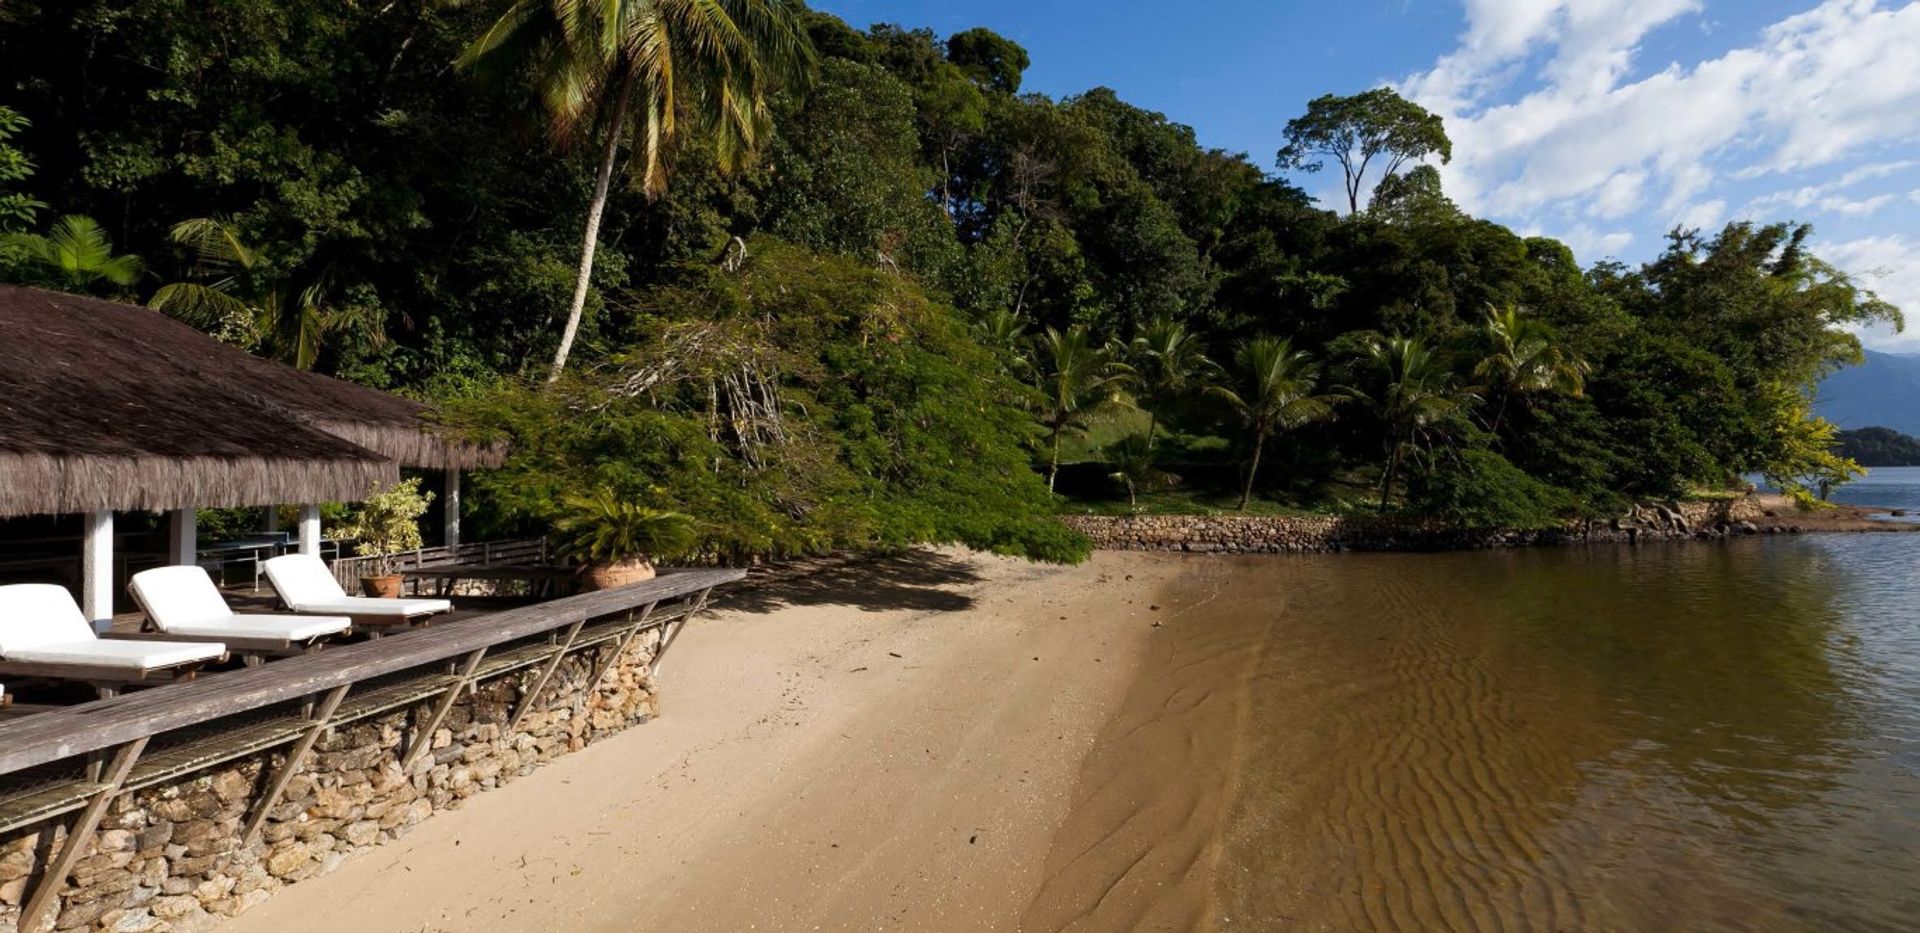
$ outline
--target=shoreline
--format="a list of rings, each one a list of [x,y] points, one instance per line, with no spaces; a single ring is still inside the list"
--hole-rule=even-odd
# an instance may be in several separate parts
[[[1083,762],[1135,681],[1167,608],[1164,588],[1192,565],[1158,555],[1102,554],[1075,568],[942,549],[832,568],[736,594],[683,634],[663,666],[660,716],[425,822],[404,838],[344,863],[332,877],[290,887],[222,929],[282,933],[342,929],[463,931],[806,928],[1012,929],[1041,883],[1044,861],[1074,798]]]
[[[1234,514],[1061,515],[1062,524],[1087,537],[1096,551],[1298,554],[1349,552],[1438,552],[1512,548],[1634,544],[1653,541],[1718,540],[1745,536],[1814,533],[1894,533],[1920,531],[1920,523],[1889,520],[1904,512],[1897,508],[1832,504],[1821,510],[1801,510],[1783,495],[1753,494],[1734,499],[1638,505],[1629,516],[1605,521],[1585,520],[1547,529],[1476,528],[1442,520],[1401,516],[1254,516]]]

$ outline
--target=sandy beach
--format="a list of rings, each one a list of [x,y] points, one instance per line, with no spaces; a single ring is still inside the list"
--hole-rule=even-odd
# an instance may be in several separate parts
[[[1051,840],[1066,815],[1082,761],[1117,706],[1161,622],[1177,611],[1154,603],[1185,562],[1162,555],[1102,554],[1080,567],[1053,567],[957,551],[923,551],[883,563],[856,564],[743,594],[688,629],[666,658],[661,716],[435,818],[393,844],[350,861],[331,877],[293,886],[227,927],[239,933],[335,931],[703,930],[897,928],[969,930],[1013,928],[1039,887]]]

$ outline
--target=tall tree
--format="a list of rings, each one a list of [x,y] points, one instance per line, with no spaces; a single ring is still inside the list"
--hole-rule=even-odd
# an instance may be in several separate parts
[[[491,65],[523,69],[531,75],[554,136],[561,141],[600,134],[600,160],[583,233],[580,259],[566,322],[549,377],[556,380],[563,370],[583,316],[599,231],[622,138],[631,128],[640,152],[633,167],[646,196],[657,199],[668,187],[667,151],[687,118],[712,142],[719,168],[731,171],[749,162],[770,131],[766,100],[775,87],[800,75],[813,58],[795,0],[607,0],[595,4],[566,0],[511,0],[502,14],[458,59],[462,69]]]
[[[68,291],[89,292],[106,287],[125,289],[138,279],[144,268],[139,258],[130,254],[114,255],[112,243],[96,221],[86,216],[68,215],[55,222],[46,234],[14,233],[0,234],[0,249],[20,255],[23,277],[30,282]]]
[[[1059,467],[1061,439],[1069,433],[1085,431],[1091,415],[1113,404],[1128,377],[1124,369],[1115,363],[1110,352],[1096,341],[1087,328],[1076,325],[1063,332],[1050,327],[1034,339],[1031,364],[1035,385],[1041,395],[1039,421],[1046,433],[1049,450],[1048,489],[1053,491]]]
[[[1244,511],[1248,506],[1265,445],[1272,436],[1330,416],[1337,396],[1315,393],[1321,371],[1307,352],[1295,350],[1285,338],[1259,337],[1245,343],[1235,352],[1234,387],[1215,387],[1211,391],[1237,410],[1252,436],[1252,452],[1245,474],[1239,508]]]
[[[1405,99],[1390,88],[1381,87],[1350,96],[1325,95],[1310,102],[1307,113],[1288,122],[1284,132],[1288,144],[1278,152],[1278,166],[1309,172],[1318,171],[1329,158],[1342,168],[1350,212],[1357,214],[1369,169],[1377,158],[1383,160],[1382,175],[1393,176],[1407,163],[1438,155],[1442,163],[1450,162],[1452,147],[1440,117]]]
[[[948,60],[957,66],[971,78],[986,87],[1008,94],[1018,94],[1024,72],[1030,64],[1030,57],[1024,47],[988,29],[977,27],[950,36],[946,42]]]
[[[1369,407],[1385,428],[1384,443],[1385,460],[1381,481],[1381,509],[1388,505],[1395,480],[1407,457],[1417,453],[1443,421],[1461,412],[1474,396],[1457,386],[1450,371],[1434,351],[1418,338],[1396,337],[1370,341],[1364,348],[1362,362],[1373,376],[1373,388],[1349,393]]]
[[[1157,432],[1157,427],[1167,409],[1199,388],[1217,367],[1207,356],[1204,341],[1183,324],[1170,318],[1162,317],[1151,321],[1134,339],[1128,347],[1129,364],[1134,372],[1134,394],[1150,417],[1145,442],[1150,451]]]

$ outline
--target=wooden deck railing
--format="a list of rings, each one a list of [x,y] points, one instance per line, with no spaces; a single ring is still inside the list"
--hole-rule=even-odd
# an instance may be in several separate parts
[[[475,564],[483,566],[504,566],[548,563],[553,556],[544,538],[519,539],[465,543],[455,548],[440,546],[410,550],[393,555],[396,569],[402,571],[421,568],[465,564]],[[360,577],[372,573],[371,567],[379,555],[356,555],[335,560],[332,565],[335,577],[348,592],[356,591]]]
[[[571,596],[236,670],[0,722],[0,833],[79,812],[22,909],[22,928],[39,921],[114,798],[126,792],[159,785],[278,746],[293,746],[252,809],[245,835],[254,835],[317,739],[327,729],[410,705],[433,702],[415,717],[404,747],[408,766],[423,753],[460,692],[478,681],[518,670],[539,669],[509,722],[517,724],[565,657],[596,648],[611,648],[596,662],[588,683],[595,683],[643,630],[662,628],[654,664],[687,618],[700,610],[712,588],[744,578],[742,569],[671,570],[640,584]]]

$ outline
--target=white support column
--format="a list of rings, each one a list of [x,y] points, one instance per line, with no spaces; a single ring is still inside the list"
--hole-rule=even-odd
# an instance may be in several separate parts
[[[300,510],[298,549],[300,553],[318,556],[320,552],[321,534],[320,508],[316,505],[303,505]]]
[[[191,566],[197,564],[197,510],[192,508],[174,510],[170,512],[169,543],[169,564],[179,566]]]
[[[461,473],[458,468],[445,470],[445,490],[443,502],[444,532],[444,545],[451,550],[457,550],[460,542],[461,482]]]
[[[104,632],[111,623],[113,614],[114,572],[113,545],[114,524],[111,510],[85,514],[83,528],[82,609],[97,631]]]

